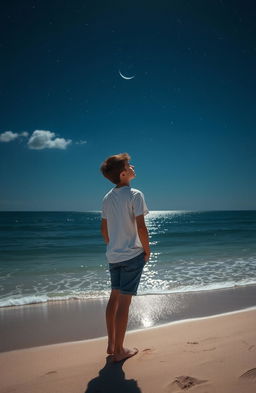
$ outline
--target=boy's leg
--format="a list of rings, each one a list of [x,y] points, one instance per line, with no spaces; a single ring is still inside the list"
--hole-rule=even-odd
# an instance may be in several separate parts
[[[129,308],[131,301],[132,295],[126,294],[120,294],[119,297],[118,307],[116,312],[115,325],[115,336],[114,357],[114,361],[120,361],[136,354],[138,350],[134,349],[128,349],[123,347],[124,338],[127,326],[129,310]]]
[[[145,264],[144,253],[143,253],[138,256],[130,260],[126,261],[120,263],[119,275],[119,284],[120,292],[118,300],[118,304],[116,312],[115,321],[115,340],[114,351],[114,361],[120,361],[136,354],[139,351],[136,349],[128,349],[123,347],[123,344],[128,320],[129,308],[131,301],[133,295],[136,295],[142,271]]]
[[[113,354],[114,352],[115,340],[115,321],[119,298],[120,293],[118,289],[112,289],[111,293],[106,310],[106,321],[108,336],[108,344],[107,353],[109,354]]]

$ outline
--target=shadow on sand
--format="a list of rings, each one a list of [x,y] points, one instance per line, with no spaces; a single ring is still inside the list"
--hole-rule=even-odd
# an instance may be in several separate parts
[[[106,363],[104,367],[99,372],[99,376],[91,380],[88,384],[85,393],[141,393],[141,391],[137,384],[137,381],[133,379],[127,380],[125,378],[125,374],[122,368],[125,361],[114,363],[111,360],[111,356],[106,357]]]

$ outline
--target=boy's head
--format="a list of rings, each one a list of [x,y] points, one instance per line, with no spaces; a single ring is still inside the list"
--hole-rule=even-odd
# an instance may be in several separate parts
[[[114,155],[107,158],[102,164],[100,168],[101,171],[104,176],[113,183],[117,185],[120,184],[125,184],[129,183],[129,181],[135,177],[134,167],[128,163],[131,158],[128,153],[119,153],[121,154]]]

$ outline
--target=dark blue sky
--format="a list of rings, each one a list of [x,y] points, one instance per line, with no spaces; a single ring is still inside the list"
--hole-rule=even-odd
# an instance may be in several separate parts
[[[0,88],[0,155],[1,181],[0,210],[100,210],[103,195],[112,185],[99,173],[99,166],[106,156],[128,151],[136,168],[137,177],[131,186],[143,190],[150,210],[256,209],[256,184],[255,180],[256,160],[255,148],[256,34],[255,21],[256,7],[254,1],[141,1],[137,2],[109,1],[25,1],[2,2],[0,16],[1,41]],[[119,69],[125,75],[136,77],[126,81],[118,74]]]

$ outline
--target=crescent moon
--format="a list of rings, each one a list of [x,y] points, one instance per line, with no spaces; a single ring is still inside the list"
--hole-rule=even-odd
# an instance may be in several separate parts
[[[120,71],[119,69],[119,73],[122,78],[126,80],[129,80],[134,78],[135,76],[135,75],[130,77],[124,76]]]

